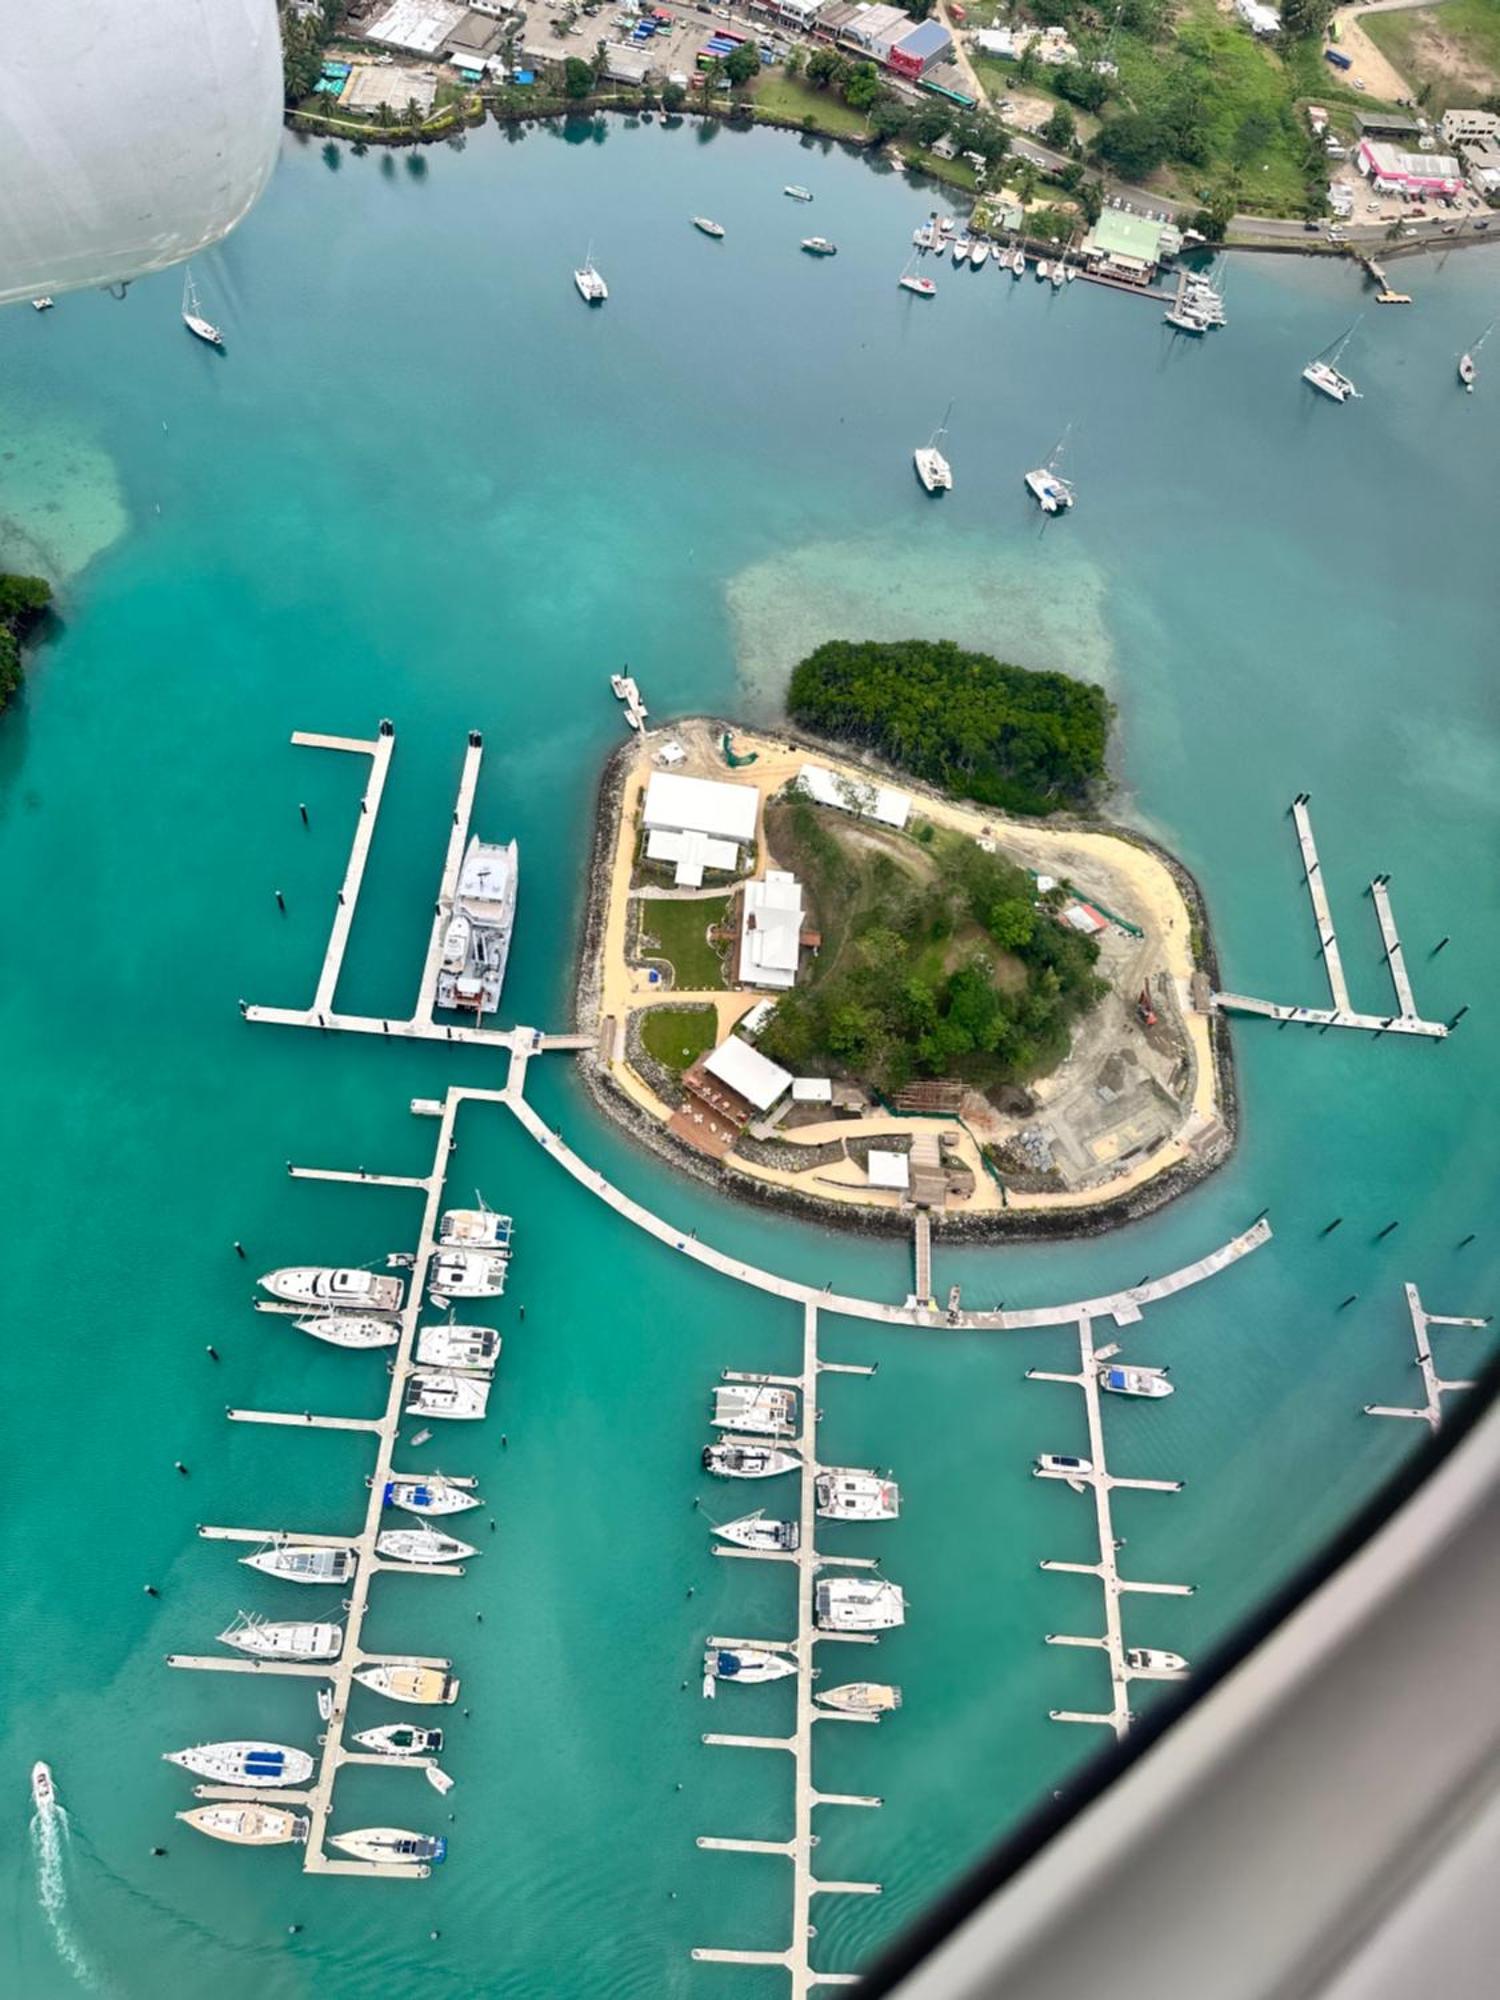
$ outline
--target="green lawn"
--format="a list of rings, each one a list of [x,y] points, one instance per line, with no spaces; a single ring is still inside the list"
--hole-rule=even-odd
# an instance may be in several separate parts
[[[660,1062],[676,1071],[685,1070],[700,1056],[715,1046],[717,1038],[717,1012],[711,1005],[686,1008],[659,1007],[648,1010],[641,1016],[640,1029],[642,1042],[647,1051]]]
[[[834,135],[863,138],[868,137],[868,128],[863,114],[850,109],[835,92],[811,88],[799,78],[789,78],[779,71],[765,72],[753,89],[755,107],[767,114],[799,123],[811,116],[820,130]]]
[[[728,896],[699,899],[643,898],[640,905],[641,933],[660,940],[660,954],[674,966],[677,987],[684,990],[711,990],[724,988],[720,958],[705,936],[709,927],[725,921],[729,905]]]
[[[1430,115],[1437,115],[1451,107],[1471,107],[1500,91],[1500,7],[1495,0],[1446,0],[1443,6],[1362,17],[1365,31],[1409,83]]]

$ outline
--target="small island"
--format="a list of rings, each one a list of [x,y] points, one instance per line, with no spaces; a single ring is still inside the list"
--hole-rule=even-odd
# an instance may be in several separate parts
[[[787,700],[795,735],[773,737],[702,717],[635,734],[609,762],[602,785],[580,991],[580,1024],[598,1028],[600,1056],[590,1073],[602,1105],[678,1163],[737,1192],[869,1226],[908,1227],[918,1211],[972,1236],[1073,1233],[1148,1212],[1221,1163],[1233,1143],[1233,1098],[1224,1030],[1209,1010],[1209,946],[1200,896],[1185,870],[1145,839],[1089,816],[1104,774],[1111,708],[1101,689],[1056,673],[1033,673],[945,643],[826,644],[796,667]]]
[[[51,585],[42,577],[0,572],[0,711],[20,687],[23,676],[22,644],[25,637],[46,612],[52,597]]]

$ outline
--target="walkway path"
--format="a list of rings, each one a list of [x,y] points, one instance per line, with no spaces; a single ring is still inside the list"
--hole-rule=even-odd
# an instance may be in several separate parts
[[[1479,1329],[1490,1325],[1489,1318],[1459,1317],[1428,1313],[1423,1307],[1417,1286],[1409,1282],[1404,1287],[1410,1316],[1416,1353],[1415,1364],[1421,1372],[1425,1395],[1424,1405],[1420,1407],[1364,1405],[1364,1414],[1424,1420],[1435,1433],[1442,1424],[1442,1396],[1472,1389],[1475,1383],[1467,1380],[1445,1380],[1439,1376],[1431,1347],[1429,1329],[1435,1325]]]

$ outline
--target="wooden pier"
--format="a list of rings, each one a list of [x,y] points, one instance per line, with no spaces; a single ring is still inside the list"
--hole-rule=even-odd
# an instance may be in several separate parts
[[[393,725],[383,720],[376,738],[370,741],[295,731],[291,741],[300,746],[370,755],[371,775],[361,800],[360,809],[313,1004],[314,1012],[326,1013],[332,1008],[396,739]]]
[[[1299,795],[1290,808],[1296,831],[1333,1007],[1327,1008],[1287,1005],[1227,992],[1215,992],[1212,1002],[1221,1012],[1270,1018],[1284,1025],[1294,1023],[1323,1030],[1338,1028],[1442,1040],[1449,1034],[1449,1024],[1422,1019],[1417,1009],[1384,879],[1378,877],[1368,887],[1374,904],[1397,1001],[1397,1010],[1388,1016],[1359,1012],[1351,1003],[1332,913],[1311,824],[1306,795]]]
[[[1421,1407],[1401,1407],[1366,1404],[1363,1412],[1368,1415],[1425,1421],[1435,1434],[1442,1425],[1442,1397],[1472,1389],[1474,1385],[1470,1380],[1446,1380],[1439,1375],[1433,1353],[1429,1330],[1434,1326],[1482,1329],[1491,1323],[1487,1318],[1431,1314],[1423,1307],[1417,1285],[1407,1282],[1404,1288],[1411,1323],[1416,1356],[1415,1364],[1422,1376],[1426,1402]]]

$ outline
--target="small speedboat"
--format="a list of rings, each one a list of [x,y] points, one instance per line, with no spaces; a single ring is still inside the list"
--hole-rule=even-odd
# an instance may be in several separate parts
[[[1125,1649],[1124,1656],[1125,1664],[1134,1673],[1145,1675],[1177,1675],[1187,1671],[1188,1663],[1184,1657],[1176,1652],[1160,1649],[1134,1647]]]
[[[935,297],[937,287],[934,281],[928,278],[909,273],[902,275],[898,282],[901,287],[921,297]]]
[[[718,1477],[747,1478],[773,1477],[799,1469],[801,1461],[794,1455],[771,1446],[716,1443],[704,1447],[702,1455],[703,1469]]]
[[[977,269],[981,268],[990,255],[990,246],[988,242],[976,239],[970,243],[969,260],[972,268]]]
[[[337,1313],[296,1320],[292,1322],[298,1330],[333,1345],[353,1350],[371,1350],[396,1344],[400,1337],[400,1326],[393,1320]]]
[[[308,1818],[286,1809],[249,1802],[226,1802],[202,1806],[176,1814],[178,1820],[215,1839],[242,1845],[277,1845],[306,1841],[310,1822]]]
[[[500,1333],[493,1328],[464,1325],[437,1324],[422,1328],[419,1332],[416,1349],[416,1361],[436,1367],[493,1371],[502,1345]]]
[[[952,247],[952,262],[957,267],[969,260],[971,245],[969,239],[964,237],[959,237],[954,240]]]
[[[431,1372],[415,1372],[408,1378],[406,1412],[453,1420],[478,1420],[484,1417],[492,1384],[487,1377]]]
[[[200,1777],[220,1783],[272,1788],[302,1783],[311,1776],[315,1765],[312,1756],[299,1749],[268,1742],[245,1740],[203,1744],[164,1754],[164,1760]]]
[[[1457,366],[1458,378],[1467,391],[1472,393],[1477,376],[1477,367],[1470,352],[1465,352],[1460,357]]]
[[[428,1278],[429,1294],[436,1298],[491,1298],[503,1295],[508,1271],[508,1255],[493,1251],[441,1250],[434,1257]]]
[[[785,1437],[794,1435],[797,1428],[797,1395],[794,1389],[780,1385],[760,1383],[728,1383],[715,1388],[711,1422],[716,1428],[759,1435]]]
[[[466,968],[472,932],[471,919],[461,911],[453,914],[445,928],[441,950],[441,971],[453,975],[462,974]]]
[[[358,1561],[357,1551],[351,1546],[327,1546],[289,1542],[275,1542],[266,1548],[240,1559],[242,1564],[268,1575],[305,1584],[344,1584],[354,1576]]]
[[[415,1725],[389,1724],[356,1733],[352,1740],[364,1748],[396,1759],[425,1755],[437,1755],[442,1751],[444,1737],[441,1728],[425,1729]]]
[[[703,1692],[706,1698],[713,1698],[717,1682],[723,1680],[746,1684],[759,1684],[787,1677],[797,1671],[796,1660],[769,1648],[754,1646],[740,1646],[733,1648],[709,1648],[704,1655]]]
[[[1113,1394],[1135,1397],[1158,1398],[1169,1396],[1174,1392],[1174,1385],[1168,1380],[1164,1370],[1152,1368],[1107,1364],[1098,1369],[1099,1388]]]
[[[829,239],[819,236],[812,236],[801,240],[800,246],[803,251],[818,257],[831,257],[837,255],[837,246]]]
[[[719,241],[724,238],[726,232],[723,226],[717,222],[709,218],[701,216],[695,216],[691,218],[693,226],[706,236]]]
[[[1033,1476],[1060,1478],[1077,1487],[1093,1473],[1092,1462],[1085,1458],[1066,1454],[1040,1453],[1034,1462]]]
[[[34,310],[42,312],[53,308],[55,301],[51,296],[45,295],[31,300]]]
[[[857,1682],[814,1693],[819,1705],[843,1713],[876,1715],[892,1711],[901,1706],[901,1688],[892,1685],[863,1682]]]
[[[443,1247],[490,1249],[509,1249],[513,1230],[513,1219],[482,1205],[472,1209],[455,1209],[444,1212],[440,1218],[438,1240]]]
[[[397,1476],[386,1483],[382,1505],[421,1515],[439,1516],[464,1512],[483,1504],[475,1495],[437,1473],[429,1477]]]
[[[31,1790],[34,1805],[38,1813],[45,1817],[51,1813],[56,1804],[56,1790],[49,1765],[42,1760],[33,1765],[31,1776]]]
[[[457,1701],[460,1681],[444,1669],[396,1662],[363,1665],[354,1669],[353,1678],[373,1691],[395,1700],[418,1705],[447,1705]]]
[[[402,1279],[361,1269],[325,1267],[282,1267],[263,1275],[258,1282],[276,1298],[300,1305],[316,1305],[378,1313],[399,1311],[403,1297]]]
[[[274,1622],[242,1615],[239,1621],[218,1635],[220,1642],[244,1653],[266,1658],[300,1660],[330,1660],[337,1657],[343,1645],[343,1627],[335,1623],[282,1621]]]
[[[832,1631],[867,1632],[887,1630],[902,1625],[905,1619],[904,1594],[899,1587],[887,1581],[856,1577],[837,1577],[818,1581],[814,1590],[815,1618],[820,1629]]]
[[[385,1559],[419,1565],[455,1563],[476,1555],[479,1550],[465,1542],[427,1528],[387,1530],[376,1537],[376,1552]]]
[[[894,1519],[899,1515],[900,1497],[898,1484],[869,1470],[850,1468],[824,1468],[816,1474],[815,1488],[818,1513],[822,1518],[871,1521]]]
[[[792,199],[804,202],[811,202],[814,198],[811,192],[804,187],[797,185],[786,185],[783,190],[784,194]]]
[[[446,1855],[446,1838],[399,1829],[379,1827],[355,1830],[347,1833],[327,1836],[328,1844],[357,1859],[382,1864],[438,1865],[442,1863]]]
[[[762,1513],[758,1512],[723,1524],[712,1524],[714,1533],[721,1539],[737,1547],[762,1551],[795,1552],[800,1543],[800,1526],[794,1522],[765,1519]]]

